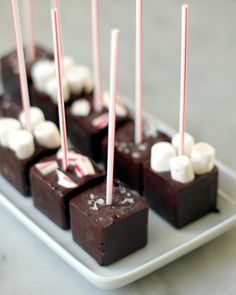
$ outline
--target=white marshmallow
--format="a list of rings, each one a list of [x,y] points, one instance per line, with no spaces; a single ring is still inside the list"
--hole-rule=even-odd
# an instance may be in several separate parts
[[[188,183],[194,180],[194,173],[191,162],[189,158],[189,157],[182,155],[184,156],[178,156],[171,158],[170,163],[170,171],[172,179],[178,182],[183,183]]]
[[[40,60],[36,62],[35,62],[31,70],[31,74],[35,87],[40,91],[45,91],[45,85],[51,78],[55,77],[56,73],[55,69],[55,65],[53,61],[45,60]]]
[[[151,169],[156,172],[165,172],[170,171],[170,159],[174,157],[176,155],[174,147],[169,143],[167,142],[161,142],[154,144],[151,149],[151,160],[150,158],[151,165]]]
[[[8,142],[9,134],[13,131],[19,130],[22,128],[20,123],[18,120],[11,118],[4,118],[0,120],[0,144],[3,146],[8,147]]]
[[[45,118],[43,113],[42,110],[37,107],[30,107],[30,117],[32,132],[35,129],[36,125],[40,123],[45,121]],[[22,110],[19,116],[19,119],[23,127],[25,128],[25,123],[26,125],[25,118],[25,112],[23,111]]]
[[[9,138],[9,148],[13,150],[15,153],[17,158],[21,160],[27,159],[31,157],[34,153],[35,150],[34,141],[33,135],[28,131],[24,130],[17,130],[19,131],[14,131],[10,133]]]
[[[56,78],[52,78],[46,83],[45,88],[45,93],[50,96],[53,101],[57,104],[58,102],[58,95],[57,80]],[[70,96],[70,91],[68,81],[65,79],[63,79],[62,84],[63,89],[64,101],[66,102],[69,100]]]
[[[71,107],[71,113],[75,116],[80,116],[85,117],[89,115],[91,108],[90,103],[85,99],[80,99],[75,101],[74,101]]]
[[[76,66],[76,64],[73,58],[74,57],[68,56],[64,56],[63,59],[63,68],[64,66],[63,70],[65,71],[65,74]]]
[[[211,145],[201,142],[203,143],[198,143],[195,145],[194,145],[191,156],[192,166],[193,164],[193,169],[195,173],[200,175],[211,171],[213,169],[214,165],[215,154],[215,150]]]
[[[190,134],[186,133],[184,135],[184,154],[190,157],[191,155],[192,149],[195,143],[195,141],[193,137]],[[175,147],[177,154],[179,149],[180,143],[180,134],[176,134],[172,139],[172,143],[174,147],[174,149]]]
[[[49,121],[45,121],[37,125],[34,130],[34,135],[37,142],[42,146],[50,149],[59,148],[61,143],[61,139],[59,131],[57,127],[54,123]]]
[[[93,88],[92,77],[91,73],[88,67],[79,65],[80,66],[76,66],[67,71],[66,76],[67,79],[69,84],[70,89],[73,94],[79,94],[83,91],[87,92],[85,93],[89,93],[91,92]]]
[[[116,106],[116,115],[120,117],[124,117],[127,116],[128,112],[127,108],[124,105],[119,97],[117,95]],[[104,92],[103,97],[103,103],[106,108],[109,109],[109,94],[108,92]]]

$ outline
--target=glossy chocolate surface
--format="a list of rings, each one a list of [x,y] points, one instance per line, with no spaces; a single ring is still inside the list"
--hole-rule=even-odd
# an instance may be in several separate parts
[[[201,175],[196,175],[194,180],[192,182],[185,184],[180,183],[173,180],[169,172],[159,173],[154,172],[150,167],[150,162],[146,161],[143,166],[144,166],[143,172],[144,176],[144,195],[152,208],[153,209],[166,220],[177,228],[180,228],[196,220],[210,212],[217,212],[217,197],[218,175],[218,168],[215,166],[211,172]]]
[[[72,232],[74,240],[86,251],[101,265],[108,265],[145,246],[147,241],[148,211],[149,207],[145,200],[139,196],[137,192],[130,189],[120,181],[116,181],[113,195],[114,203],[110,206],[105,204],[105,198],[106,184],[105,182],[95,187],[85,191],[70,202],[71,220]]]
[[[31,169],[30,175],[32,192],[33,199],[35,207],[36,207],[51,219],[55,223],[59,226],[64,229],[69,229],[70,227],[69,206],[69,202],[74,196],[79,194],[86,189],[95,185],[103,180],[105,175],[104,171],[100,168],[94,163],[93,164],[96,174],[92,175],[88,175],[80,178],[76,176],[73,167],[70,166],[66,172],[62,171],[61,168],[58,169],[67,176],[74,182],[78,185],[73,188],[68,188],[61,186],[58,182],[58,178],[56,170],[47,175],[43,175],[35,166]],[[49,161],[57,161],[60,167],[61,163],[55,155],[50,157],[42,159],[41,163]]]
[[[142,144],[138,145],[134,143],[134,122],[129,122],[121,127],[116,133],[115,154],[115,163],[114,161],[115,176],[120,179],[126,183],[132,188],[137,190],[141,195],[143,191],[143,182],[142,163],[148,159],[149,159],[152,145],[155,143],[162,141],[170,141],[169,137],[163,133],[159,132],[154,132],[150,135],[146,134]],[[105,138],[102,144],[103,154],[103,161],[106,168],[107,162],[107,138]]]

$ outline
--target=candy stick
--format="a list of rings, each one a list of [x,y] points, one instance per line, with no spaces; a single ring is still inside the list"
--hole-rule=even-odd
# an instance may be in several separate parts
[[[108,146],[107,169],[107,173],[106,196],[106,204],[111,205],[113,201],[113,185],[114,163],[114,152],[115,138],[116,110],[117,87],[118,73],[118,58],[119,44],[120,30],[112,30],[111,38],[111,44],[110,79],[110,90],[109,111],[109,115]]]
[[[142,119],[143,95],[143,84],[142,77],[143,73],[142,64],[142,50],[143,52],[142,43],[142,0],[136,0],[136,102],[135,123],[135,143],[137,144],[141,144],[143,139],[143,126]]]
[[[99,22],[99,0],[92,0],[92,25],[93,45],[93,54],[94,74],[95,87],[94,102],[94,108],[96,112],[100,112],[102,109],[103,104],[102,99],[102,91],[101,74],[101,70],[100,49],[100,43]]]
[[[35,45],[34,28],[33,13],[33,9],[32,0],[25,0],[25,25],[27,33],[27,47],[26,45],[27,60],[32,63],[35,59],[35,54],[36,56],[35,49]]]
[[[183,155],[184,153],[184,136],[186,124],[186,105],[187,83],[187,54],[188,32],[188,5],[184,4],[186,5],[182,5],[182,18],[181,39],[181,71],[180,92],[180,107],[179,128],[180,140],[179,151],[179,155]]]
[[[52,23],[53,32],[54,50],[57,77],[58,87],[58,106],[59,120],[61,136],[61,144],[63,157],[62,158],[62,167],[64,171],[67,170],[68,166],[68,156],[67,135],[66,127],[65,114],[65,110],[63,92],[62,80],[63,76],[62,74],[61,53],[60,37],[59,22],[58,11],[55,7],[55,9],[51,9]]]
[[[17,56],[19,72],[20,85],[21,93],[22,105],[25,116],[25,122],[26,122],[24,127],[28,130],[31,131],[30,109],[30,106],[29,95],[27,77],[23,46],[21,30],[19,12],[18,4],[17,0],[11,0],[11,5],[13,17],[14,30],[16,43],[17,52]]]

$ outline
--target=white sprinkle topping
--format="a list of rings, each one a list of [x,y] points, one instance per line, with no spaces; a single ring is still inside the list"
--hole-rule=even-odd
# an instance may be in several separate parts
[[[126,194],[128,195],[126,196],[131,197],[131,194],[129,193]]]
[[[121,194],[125,194],[126,192],[126,188],[124,187],[119,187],[119,190]]]
[[[129,148],[125,148],[124,151],[127,155],[128,154],[130,153],[130,149]]]
[[[93,200],[94,200],[95,196],[94,194],[90,194],[90,199]]]
[[[127,203],[130,204],[134,204],[134,199],[132,198],[125,198],[124,200],[119,203],[122,204],[122,205]]]
[[[146,151],[147,150],[147,146],[144,144],[142,144],[138,146],[138,149],[141,151]]]
[[[132,157],[136,159],[140,158],[140,153],[136,152],[133,152],[132,155]]]
[[[94,202],[94,203],[93,207],[90,207],[91,210],[98,211],[98,204],[100,206],[104,206],[105,204],[105,203],[104,199],[100,198],[98,199]]]

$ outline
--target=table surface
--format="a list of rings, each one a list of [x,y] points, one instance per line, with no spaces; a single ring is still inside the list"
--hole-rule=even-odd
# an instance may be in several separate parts
[[[236,290],[235,274],[236,270],[236,227],[208,244],[144,278],[126,287],[112,291],[105,291],[97,289],[77,274],[32,234],[0,207],[1,220],[0,227],[0,295],[53,294],[117,294],[166,294],[170,295],[199,294],[235,294]],[[218,158],[236,170],[235,143],[236,126],[235,122],[236,64],[236,2],[232,0],[217,0],[195,1],[188,1],[190,6],[189,21],[189,41],[187,130],[201,141],[208,141],[216,147]],[[164,120],[177,130],[178,124],[180,55],[180,21],[181,1],[165,0],[145,0],[144,5],[144,88],[145,108]],[[119,92],[134,97],[134,76],[135,12],[134,1],[120,0],[101,0],[102,73],[104,82],[109,80],[110,28],[119,27],[121,31]],[[61,1],[63,29],[64,53],[74,56],[79,63],[92,66],[90,1],[80,0]],[[52,43],[49,8],[49,1],[35,1],[35,11],[36,37],[39,42],[51,47]],[[0,53],[2,54],[13,48],[14,44],[11,16],[8,1],[1,1],[0,18],[1,22],[0,31]]]

